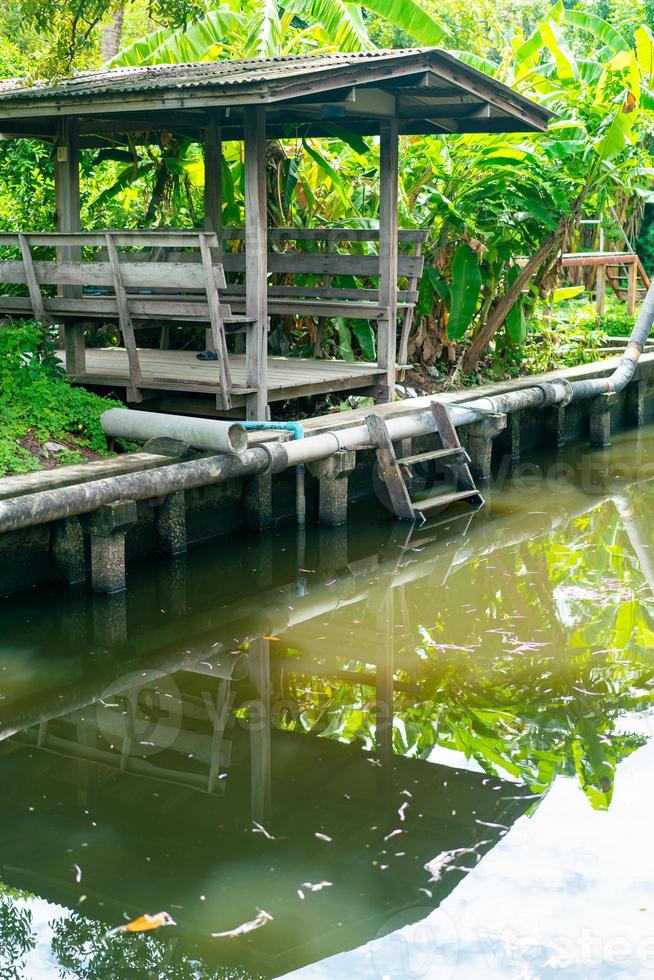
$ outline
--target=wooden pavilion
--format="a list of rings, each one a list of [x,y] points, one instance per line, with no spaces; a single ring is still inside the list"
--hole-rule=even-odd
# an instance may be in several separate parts
[[[420,236],[398,231],[398,139],[399,135],[545,131],[551,113],[440,49],[413,49],[140,67],[82,74],[51,86],[0,82],[0,132],[3,138],[38,138],[54,144],[58,232],[49,235],[18,231],[0,236],[0,244],[19,248],[20,261],[0,262],[0,283],[22,283],[29,296],[0,296],[0,315],[30,315],[64,325],[65,369],[78,382],[126,390],[128,401],[174,392],[212,394],[219,410],[244,412],[249,419],[265,419],[272,401],[329,391],[368,390],[384,401],[394,396],[398,316],[404,320],[404,349],[421,271]],[[331,235],[300,229],[267,231],[266,140],[275,138],[332,137],[342,131],[380,137],[379,230],[358,237],[373,244],[374,253],[358,257],[356,266],[341,246],[358,239],[356,230],[331,230]],[[205,227],[194,232],[82,232],[80,223],[79,149],[121,144],[161,144],[161,133],[194,139],[203,145],[205,162]],[[267,357],[269,313],[313,315],[325,322],[335,315],[367,319],[378,327],[376,362]],[[133,329],[152,323],[206,323],[217,360],[199,361],[194,351],[139,350]],[[244,141],[245,185],[245,229],[230,233],[221,228],[221,141]],[[126,349],[85,350],[85,323],[104,318],[118,320]],[[32,247],[57,248],[55,261],[33,261]],[[229,333],[245,333],[245,354],[229,351]],[[338,276],[353,271],[362,289],[339,289]],[[224,238],[239,234],[241,239],[237,257],[221,248]],[[148,264],[132,262],[135,249],[147,250]],[[91,262],[82,260],[92,246],[102,251]]]

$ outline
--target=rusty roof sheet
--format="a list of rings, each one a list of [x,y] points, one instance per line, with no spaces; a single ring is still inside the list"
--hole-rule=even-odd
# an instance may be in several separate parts
[[[289,82],[302,75],[329,72],[337,72],[343,68],[408,58],[438,50],[433,48],[417,48],[287,56],[273,59],[250,59],[180,64],[160,64],[80,73],[71,78],[62,80],[52,84],[42,83],[27,85],[16,79],[0,81],[0,102],[39,98],[62,98],[103,94],[123,94],[173,88],[180,88],[241,86],[247,87],[278,82]]]

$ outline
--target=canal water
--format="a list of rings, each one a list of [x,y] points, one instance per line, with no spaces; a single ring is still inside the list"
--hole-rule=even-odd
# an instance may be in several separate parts
[[[0,599],[0,977],[11,978],[299,978],[634,978],[654,976],[654,885],[652,851],[654,654],[654,431],[623,432],[607,452],[577,447],[500,469],[483,511],[412,532],[370,501],[360,506],[348,528],[299,533],[292,528],[238,542],[214,539],[179,561],[132,562],[127,596],[108,598],[58,587]],[[165,911],[174,924],[132,933],[119,927]]]

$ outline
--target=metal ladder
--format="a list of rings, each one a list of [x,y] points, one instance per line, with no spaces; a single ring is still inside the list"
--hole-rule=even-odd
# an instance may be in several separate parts
[[[461,445],[447,407],[443,402],[432,401],[430,407],[442,448],[404,457],[397,458],[384,418],[376,414],[367,415],[366,422],[371,441],[376,451],[379,474],[387,490],[392,508],[398,519],[424,523],[427,513],[436,509],[444,508],[458,501],[464,501],[475,507],[483,506],[484,501],[475,484],[469,468],[470,458]],[[431,460],[436,460],[447,465],[453,473],[457,489],[419,500],[413,500],[407,486],[405,472],[412,476],[412,467]]]

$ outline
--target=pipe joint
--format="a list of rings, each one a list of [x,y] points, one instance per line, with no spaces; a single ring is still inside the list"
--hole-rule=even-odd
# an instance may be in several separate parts
[[[279,473],[287,468],[289,464],[288,455],[286,451],[284,443],[272,442],[268,443],[262,443],[257,447],[263,450],[268,457],[268,463],[262,473],[262,475]]]
[[[573,399],[573,389],[570,383],[567,379],[556,379],[556,380],[540,383],[536,387],[543,392],[544,400],[544,405],[558,405],[564,407],[570,404]]]

